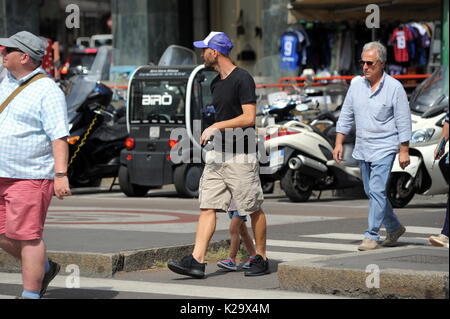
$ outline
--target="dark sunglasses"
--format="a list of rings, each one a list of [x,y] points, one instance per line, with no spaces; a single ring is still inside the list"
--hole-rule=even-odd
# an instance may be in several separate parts
[[[8,54],[12,52],[19,52],[23,53],[20,49],[16,48],[8,47],[5,48],[6,53],[8,53]]]
[[[360,60],[359,62],[361,66],[364,66],[366,63],[369,67],[374,65],[379,61],[372,62],[374,61],[368,61]]]

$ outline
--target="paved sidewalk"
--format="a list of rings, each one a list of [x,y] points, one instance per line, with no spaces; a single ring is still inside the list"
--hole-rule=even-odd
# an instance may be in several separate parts
[[[281,289],[313,293],[330,294],[363,298],[397,298],[440,299],[449,298],[449,249],[434,247],[398,247],[396,248],[384,248],[368,252],[360,252],[328,257],[322,257],[306,260],[283,263],[278,266],[278,275]]]

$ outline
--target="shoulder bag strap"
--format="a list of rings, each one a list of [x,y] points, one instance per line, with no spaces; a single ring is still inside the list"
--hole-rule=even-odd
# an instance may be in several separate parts
[[[0,108],[0,115],[2,112],[13,99],[24,89],[29,85],[39,79],[47,77],[45,74],[40,73],[35,75],[31,78],[24,82],[11,93],[1,105]]]

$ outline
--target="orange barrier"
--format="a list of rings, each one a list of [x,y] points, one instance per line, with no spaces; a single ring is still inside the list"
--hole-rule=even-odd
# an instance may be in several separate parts
[[[256,88],[279,88],[281,89],[285,87],[290,87],[294,84],[290,83],[282,83],[288,81],[294,82],[301,81],[306,81],[308,77],[281,77],[277,84],[262,84],[256,85]],[[325,84],[320,82],[322,81],[343,80],[348,81],[354,78],[356,76],[354,75],[350,76],[340,76],[318,77],[312,77],[313,81],[312,86],[320,86]],[[397,75],[391,76],[396,79],[401,80],[422,80],[429,77],[431,74],[410,74],[406,75]],[[296,85],[301,87],[305,86],[305,83],[296,83]]]
[[[304,81],[308,78],[304,77],[283,77],[279,79],[279,83],[273,84],[260,84],[256,85],[256,88],[279,88],[281,89],[285,87],[290,87],[294,84],[290,83],[281,83],[288,81]],[[348,81],[354,78],[356,76],[352,75],[353,76],[341,76],[319,77],[313,77],[313,81],[317,81],[312,84],[312,86],[320,86],[325,84],[320,82],[321,81],[343,80]],[[431,74],[415,74],[413,75],[394,75],[393,78],[400,80],[422,80],[429,77]],[[113,89],[126,89],[129,87],[125,85],[111,85],[110,88]],[[305,83],[296,83],[296,85],[301,87],[305,86]]]

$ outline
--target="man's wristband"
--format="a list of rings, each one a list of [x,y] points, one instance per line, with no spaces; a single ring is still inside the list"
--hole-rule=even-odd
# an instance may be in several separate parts
[[[58,178],[67,176],[67,172],[55,172],[54,177],[57,177]]]

